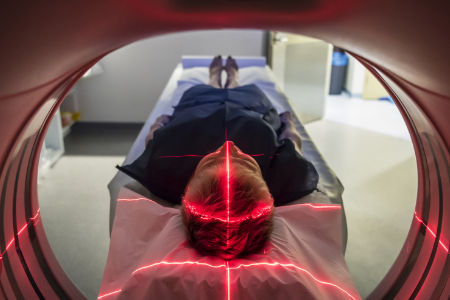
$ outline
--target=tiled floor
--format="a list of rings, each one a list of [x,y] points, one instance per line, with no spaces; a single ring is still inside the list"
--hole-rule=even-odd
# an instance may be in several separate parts
[[[324,156],[345,186],[344,200],[348,223],[349,238],[346,255],[347,263],[363,299],[376,286],[394,261],[403,243],[411,222],[416,198],[417,173],[414,153],[402,120],[394,105],[386,102],[371,101],[338,97],[329,97],[325,119],[305,125],[306,128]],[[59,261],[70,277],[86,295],[90,299],[96,299],[100,285],[109,245],[108,221],[109,215],[109,196],[106,185],[115,173],[114,165],[122,163],[125,153],[108,151],[104,153],[98,140],[90,136],[96,147],[87,148],[94,151],[91,156],[85,148],[68,149],[69,156],[65,156],[46,175],[39,187],[39,198],[44,226],[51,245]],[[128,149],[135,137],[126,137],[120,142],[120,149]],[[107,141],[108,148],[114,146]]]

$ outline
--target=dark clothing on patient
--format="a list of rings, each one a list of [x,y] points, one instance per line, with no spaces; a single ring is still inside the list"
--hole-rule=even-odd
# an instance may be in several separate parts
[[[317,188],[318,175],[313,165],[297,152],[292,141],[287,139],[278,142],[278,133],[281,125],[279,116],[263,92],[255,85],[242,86],[232,89],[216,89],[208,85],[197,85],[186,91],[175,110],[169,123],[154,132],[154,138],[149,141],[143,154],[130,165],[119,167],[120,170],[134,178],[156,195],[175,204],[180,204],[187,184],[201,159],[221,147],[227,139],[231,141],[245,153],[253,156],[261,168],[262,173],[277,206],[309,194]]]

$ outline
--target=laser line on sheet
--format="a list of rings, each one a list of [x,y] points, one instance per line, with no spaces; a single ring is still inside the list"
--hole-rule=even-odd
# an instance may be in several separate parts
[[[257,208],[252,212],[244,216],[237,218],[228,216],[227,219],[222,218],[217,216],[215,216],[198,211],[196,207],[184,201],[185,207],[190,210],[192,214],[198,215],[201,219],[208,220],[215,220],[223,222],[233,223],[242,222],[246,220],[258,218],[270,212],[272,208],[269,205]],[[303,204],[294,204],[296,205],[307,206],[311,207],[315,209],[341,209],[341,205],[334,205],[312,204],[307,203]],[[156,203],[155,201],[145,198],[137,198],[135,199],[118,199],[118,201],[128,202],[141,201],[146,201]]]
[[[304,269],[293,264],[285,264],[276,262],[272,263],[268,263],[262,262],[263,263],[242,264],[239,265],[235,267],[231,267],[228,269],[232,269],[232,270],[241,268],[241,267],[262,266],[275,266],[288,267],[292,267],[306,273],[307,274],[313,279],[317,282],[322,284],[331,286],[336,288],[340,290],[349,296],[349,297],[354,300],[358,300],[354,297],[348,292],[342,288],[335,284],[323,281],[318,279],[305,269]]]
[[[118,291],[111,292],[107,294],[105,294],[101,296],[100,296],[97,298],[98,300],[111,295],[121,292],[121,290],[116,290]]]
[[[156,203],[156,202],[147,198],[137,198],[135,199],[119,199],[116,201],[122,201],[126,202],[139,201],[141,200],[151,202]]]
[[[282,263],[276,262],[272,263],[262,262],[260,263],[242,264],[232,267],[229,266],[229,261],[227,261],[223,264],[219,265],[213,265],[206,263],[202,263],[193,261],[177,262],[167,262],[163,261],[163,262],[156,263],[136,269],[132,274],[134,274],[139,271],[160,265],[199,265],[214,268],[220,268],[224,267],[227,272],[226,276],[227,288],[227,298],[230,299],[230,270],[234,270],[246,267],[262,266],[267,267],[272,267],[293,268],[303,272],[313,279],[316,282],[321,284],[330,286],[338,289],[347,295],[354,300],[358,300],[344,289],[337,285],[329,282],[323,281],[317,278],[311,273],[305,269],[290,263]]]
[[[337,204],[333,205],[322,204],[318,203],[317,204],[307,203],[302,203],[304,204],[299,204],[287,205],[283,207],[298,206],[308,206],[315,209],[326,209],[324,210],[333,209],[342,209],[341,205]]]
[[[188,154],[186,155],[174,155],[160,156],[157,158],[175,158],[192,157],[203,157],[201,158],[208,156],[206,155],[198,155]],[[261,156],[263,156],[266,154],[246,154],[253,157]],[[214,152],[210,154],[218,153],[219,152]],[[273,156],[272,156],[268,158],[273,158]],[[273,154],[276,155],[280,155],[278,154]]]
[[[134,273],[131,274],[134,274],[139,271],[150,268],[155,266],[162,265],[198,265],[205,266],[213,268],[219,268],[226,267],[226,265],[225,264],[219,265],[212,265],[207,263],[203,263],[194,261],[176,262],[169,262],[164,261],[156,263],[150,265],[139,268],[132,272]]]

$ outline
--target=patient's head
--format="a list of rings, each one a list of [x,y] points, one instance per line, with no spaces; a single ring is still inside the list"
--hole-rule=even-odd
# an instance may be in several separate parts
[[[266,184],[262,177],[260,168],[253,158],[243,153],[231,142],[227,142],[217,151],[207,156],[201,160],[187,187],[183,201],[182,212],[183,222],[188,234],[191,244],[203,254],[218,256],[225,259],[244,256],[259,250],[264,244],[272,232],[273,224],[272,214],[274,209],[273,201]]]

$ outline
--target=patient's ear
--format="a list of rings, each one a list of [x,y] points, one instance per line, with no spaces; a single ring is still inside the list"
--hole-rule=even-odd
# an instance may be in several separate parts
[[[162,206],[167,207],[173,207],[177,208],[181,206],[177,205],[174,205],[174,204],[155,195],[151,192],[145,187],[137,181],[136,180],[132,180],[132,181],[125,185],[124,187],[141,195],[149,199],[154,201]]]

